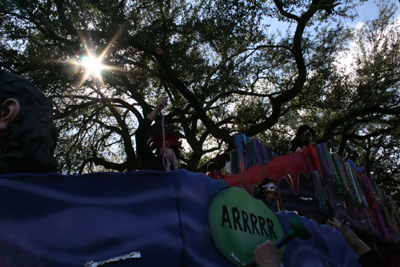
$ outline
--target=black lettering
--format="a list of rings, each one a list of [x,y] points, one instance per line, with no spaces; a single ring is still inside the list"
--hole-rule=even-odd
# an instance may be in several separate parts
[[[238,209],[234,207],[232,207],[232,213],[233,217],[234,229],[237,230],[237,225],[239,226],[240,230],[241,231],[243,232],[242,226],[241,226],[239,221],[240,219],[240,214]]]
[[[243,222],[244,226],[244,230],[246,233],[246,229],[248,229],[250,234],[252,234],[251,230],[248,224],[248,218],[249,220],[248,214],[244,211],[242,211]]]
[[[229,228],[232,229],[232,227],[229,215],[228,210],[226,206],[227,205],[223,205],[222,210],[222,228],[224,228],[225,223],[228,223],[229,224]]]
[[[260,233],[258,229],[257,228],[257,218],[254,214],[250,213],[251,222],[252,226],[253,234],[254,234],[254,236],[256,231],[259,236],[260,234]]]
[[[263,217],[259,216],[258,217],[260,224],[261,234],[263,237],[265,232],[265,236],[268,236],[268,234],[265,227],[265,221]]]
[[[277,237],[274,231],[273,232],[273,228],[274,226],[273,221],[268,218],[266,218],[268,226],[269,232],[270,237],[272,237],[272,233],[275,237],[276,239]]]
[[[229,214],[227,205],[222,205],[222,216],[221,225],[223,229],[227,225],[231,230],[233,225],[233,229],[238,230],[242,232],[248,232],[254,235],[265,236],[273,238],[278,238],[274,230],[274,222],[268,218],[264,218],[260,216],[257,217],[254,213],[248,213],[242,209],[241,212],[238,208],[234,207],[231,208],[232,214]],[[240,222],[242,218],[243,222]],[[231,219],[230,215],[232,217],[232,221]],[[251,227],[249,226],[251,222]],[[259,223],[259,228],[257,227]]]

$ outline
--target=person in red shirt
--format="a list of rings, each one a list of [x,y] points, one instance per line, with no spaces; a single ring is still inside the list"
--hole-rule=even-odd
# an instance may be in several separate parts
[[[310,127],[307,125],[302,125],[297,130],[295,138],[290,142],[289,147],[289,152],[302,152],[301,148],[305,146],[308,146],[313,138],[315,138],[316,134],[314,130]]]
[[[207,175],[212,178],[217,180],[226,178],[226,176],[220,171],[220,167],[216,163],[212,162],[210,162],[207,167],[207,171],[206,175]]]

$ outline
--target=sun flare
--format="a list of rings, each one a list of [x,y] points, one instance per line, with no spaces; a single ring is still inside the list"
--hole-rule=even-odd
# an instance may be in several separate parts
[[[92,74],[97,77],[100,76],[100,71],[105,68],[104,67],[101,63],[101,59],[99,58],[92,57],[88,56],[86,56],[82,58],[82,65],[86,70],[88,75]]]
[[[79,32],[79,35],[85,50],[86,50],[86,56],[81,57],[79,61],[72,60],[68,63],[76,68],[83,69],[84,73],[76,88],[80,88],[91,76],[93,83],[97,86],[104,87],[105,85],[102,76],[102,71],[113,71],[111,70],[123,71],[124,69],[118,66],[108,65],[102,62],[106,58],[107,53],[118,37],[121,31],[118,31],[102,51],[97,51],[94,53],[84,36]],[[80,71],[74,70],[78,73]]]

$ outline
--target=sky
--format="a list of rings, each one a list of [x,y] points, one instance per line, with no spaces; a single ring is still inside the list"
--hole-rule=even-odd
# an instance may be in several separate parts
[[[376,3],[381,1],[369,0],[365,2],[357,5],[356,10],[358,17],[353,20],[349,19],[340,18],[341,22],[346,24],[350,28],[359,28],[364,25],[365,22],[372,20],[378,17],[379,13],[379,9]],[[269,24],[268,33],[275,33],[278,29],[285,37],[285,33],[288,28],[289,24],[285,22],[280,22],[273,18],[266,18],[261,22],[264,24]],[[352,70],[349,68],[352,58],[345,54],[339,58],[339,64],[344,66],[350,71]],[[397,8],[396,15],[397,20],[400,21],[400,0],[382,0],[390,3],[394,3]],[[291,35],[293,36],[295,26],[291,28]],[[351,0],[354,2],[359,2],[359,0]],[[351,48],[352,43],[349,47]]]
[[[353,21],[348,20],[346,22],[349,27],[355,28],[359,28],[363,26],[366,21],[374,19],[378,17],[379,9],[376,5],[375,1],[370,0],[362,5],[357,6],[357,10],[359,17]],[[345,68],[347,73],[351,72],[352,70],[351,64],[354,59],[354,54],[351,53],[354,43],[350,43],[351,50],[349,54],[349,52],[340,52],[341,55],[338,60],[338,65]],[[400,0],[388,0],[388,2],[392,2],[396,4],[397,9],[395,17],[396,17],[397,22],[400,22]],[[357,52],[352,51],[355,53]]]
[[[351,24],[352,25],[361,21],[361,22],[365,22],[366,20],[370,20],[376,18],[378,15],[378,11],[379,11],[376,5],[375,1],[370,0],[357,7],[357,11],[360,17]],[[400,0],[390,0],[387,2],[391,2],[396,3],[396,5],[398,9],[396,13],[396,17],[400,16]]]
[[[379,10],[376,4],[376,0],[369,0],[357,6],[356,11],[358,13],[358,17],[352,21],[349,18],[345,21],[349,27],[357,27],[361,25],[367,21],[367,20],[371,20],[377,18]],[[269,32],[274,32],[278,29],[283,33],[285,32],[289,24],[284,22],[279,22],[274,19],[267,18],[262,22],[269,25],[270,23]],[[386,1],[395,3],[398,9],[396,13],[396,17],[400,17],[400,0],[386,0]],[[357,0],[353,0],[354,3]],[[292,28],[293,31],[296,28]]]

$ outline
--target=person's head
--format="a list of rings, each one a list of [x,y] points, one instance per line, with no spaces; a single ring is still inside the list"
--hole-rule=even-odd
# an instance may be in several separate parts
[[[315,138],[316,134],[314,130],[310,127],[307,125],[301,125],[298,129],[296,133],[296,137],[297,137],[303,141],[309,141],[314,138]]]
[[[277,192],[277,188],[273,179],[271,178],[265,178],[258,184],[257,191],[257,198],[263,198],[270,202],[274,199]]]
[[[207,171],[209,172],[213,172],[211,171],[218,170],[219,172],[220,168],[219,165],[214,162],[210,162],[207,166]]]
[[[184,136],[180,133],[180,129],[171,124],[168,124],[165,128],[165,146],[172,149],[178,158],[180,154],[181,144],[180,138]],[[162,149],[164,144],[164,140],[161,126],[159,126],[150,134],[149,141],[149,146],[151,150],[156,150],[156,154],[158,155],[160,150]]]
[[[57,168],[57,162],[54,157],[54,152],[57,140],[57,130],[53,122],[52,109],[52,103],[47,97],[30,82],[20,76],[4,71],[0,71],[0,174],[21,172],[22,173],[39,173],[56,172]]]
[[[354,148],[350,147],[346,147],[346,149],[345,149],[348,154],[348,156],[350,159],[355,160],[358,156],[358,154]]]

